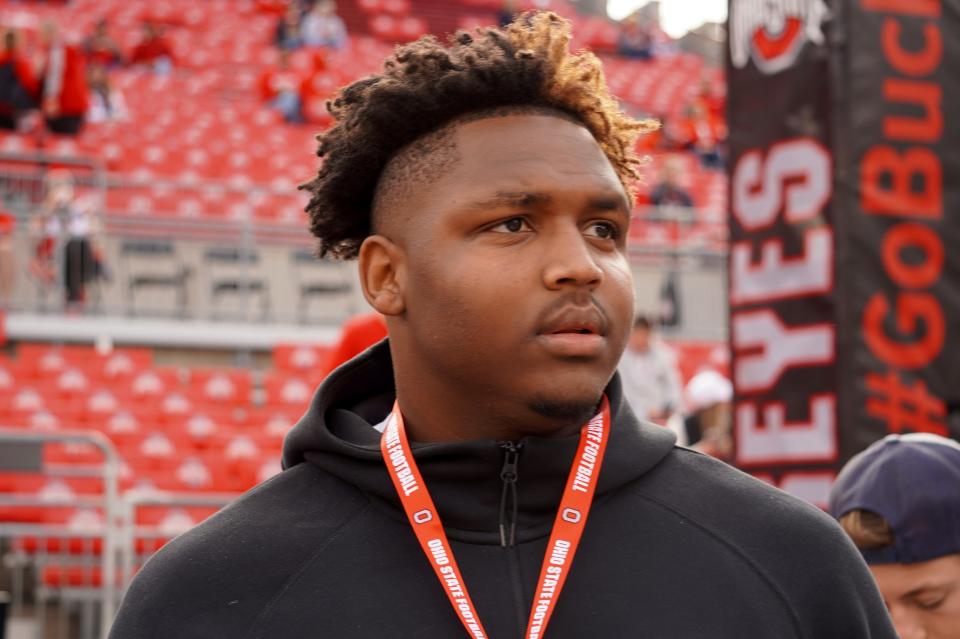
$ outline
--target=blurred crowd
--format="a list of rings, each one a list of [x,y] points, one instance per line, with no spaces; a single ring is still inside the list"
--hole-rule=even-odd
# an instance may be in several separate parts
[[[676,352],[658,337],[654,320],[642,315],[636,318],[629,341],[618,366],[624,396],[638,418],[666,426],[677,435],[678,443],[728,462],[732,458],[731,415],[731,403],[733,399],[733,385],[722,372],[726,367],[726,361],[708,361],[683,385]]]
[[[263,101],[281,114],[287,123],[309,122],[319,124],[330,123],[325,104],[339,84],[329,74],[328,59],[329,53],[341,50],[348,44],[348,34],[344,22],[337,13],[336,3],[332,0],[272,2],[268,0],[262,0],[259,4],[262,10],[278,14],[273,43],[278,51],[277,62],[262,73],[260,80],[260,90]],[[304,65],[293,64],[292,53],[306,49],[303,59],[310,61]]]
[[[22,132],[35,131],[41,126],[54,133],[69,135],[79,134],[85,123],[125,119],[128,114],[123,94],[112,85],[110,74],[115,69],[127,66],[139,66],[160,74],[168,73],[175,63],[175,57],[160,25],[144,21],[142,36],[130,51],[123,51],[111,34],[109,22],[102,18],[80,43],[69,41],[55,22],[46,20],[38,31],[7,29],[3,34],[2,52],[0,56],[0,128]]]

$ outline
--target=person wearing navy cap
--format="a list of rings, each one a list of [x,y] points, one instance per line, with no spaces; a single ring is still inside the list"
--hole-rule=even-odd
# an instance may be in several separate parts
[[[860,550],[876,580],[900,637],[904,639],[960,639],[960,443],[932,434],[888,435],[851,459],[839,475],[830,495],[830,511]]]

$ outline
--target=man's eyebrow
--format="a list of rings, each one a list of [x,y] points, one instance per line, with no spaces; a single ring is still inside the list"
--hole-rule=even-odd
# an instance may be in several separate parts
[[[470,211],[480,211],[490,209],[516,207],[541,206],[546,205],[552,202],[553,198],[547,194],[536,192],[498,192],[489,198],[468,203],[463,208]]]
[[[929,591],[944,591],[951,592],[957,586],[949,582],[945,583],[927,582],[911,590],[902,596],[903,599],[915,597]]]
[[[500,208],[545,206],[553,202],[553,197],[546,193],[538,192],[499,192],[489,198],[472,202],[465,205],[464,209],[471,211],[478,210],[484,210]],[[586,208],[590,210],[617,211],[628,211],[629,207],[625,198],[621,195],[610,193],[589,198]]]
[[[588,203],[588,208],[593,210],[616,211],[628,212],[629,208],[627,201],[623,196],[614,194],[591,197]]]

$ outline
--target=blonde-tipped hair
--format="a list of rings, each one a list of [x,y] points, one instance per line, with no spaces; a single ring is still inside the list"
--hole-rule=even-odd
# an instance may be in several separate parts
[[[505,29],[487,28],[458,32],[445,44],[432,35],[399,47],[385,62],[383,71],[345,86],[328,106],[335,124],[319,138],[318,156],[324,159],[316,177],[300,187],[312,193],[307,209],[312,233],[319,239],[319,252],[342,258],[355,258],[361,242],[371,233],[371,216],[379,181],[387,165],[397,153],[433,132],[473,114],[514,109],[544,109],[562,113],[587,126],[613,167],[628,194],[632,194],[640,162],[634,150],[637,137],[660,126],[653,120],[637,120],[624,113],[607,88],[599,59],[590,52],[570,52],[571,24],[552,12],[524,13]]]

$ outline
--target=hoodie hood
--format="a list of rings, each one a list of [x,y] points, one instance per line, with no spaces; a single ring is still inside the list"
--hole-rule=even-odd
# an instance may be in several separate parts
[[[400,519],[406,520],[380,450],[380,433],[372,427],[387,418],[395,398],[393,371],[388,340],[384,340],[335,370],[319,388],[308,410],[284,441],[283,464],[284,469],[307,462],[359,489]],[[506,454],[502,443],[490,439],[459,442],[427,443],[411,442],[412,452],[450,538],[473,543],[500,543],[499,531],[503,482],[500,477]],[[520,450],[517,472],[517,542],[524,542],[549,534],[579,441],[579,435],[561,438],[526,437],[518,442]],[[638,421],[623,398],[618,374],[614,376],[605,391],[611,406],[611,430],[595,498],[599,502],[624,485],[638,479],[664,459],[674,447],[675,435],[664,427]]]

